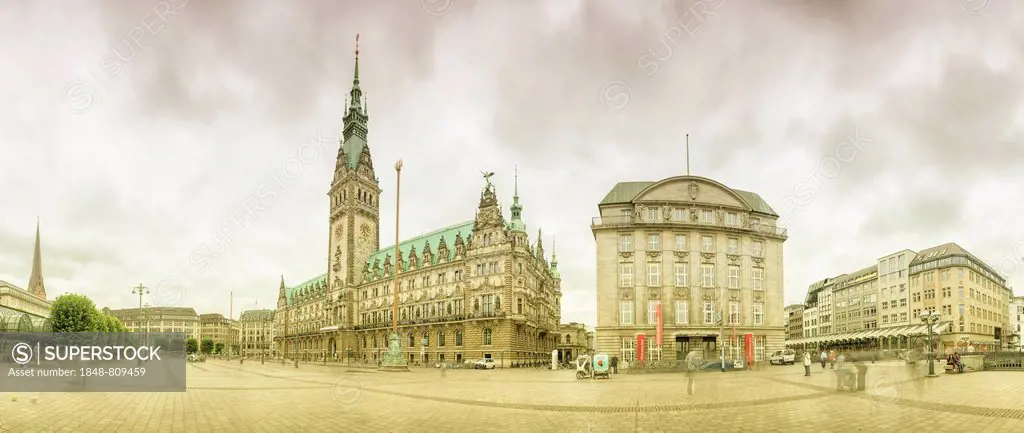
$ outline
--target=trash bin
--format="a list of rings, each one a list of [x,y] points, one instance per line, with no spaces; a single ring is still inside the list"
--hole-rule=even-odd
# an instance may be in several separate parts
[[[856,374],[852,369],[843,369],[835,371],[837,383],[837,391],[841,391],[845,388],[849,388],[854,391],[856,387]]]
[[[857,376],[856,381],[856,391],[864,391],[866,388],[866,380],[867,366],[862,364],[858,364],[854,367],[856,367]]]

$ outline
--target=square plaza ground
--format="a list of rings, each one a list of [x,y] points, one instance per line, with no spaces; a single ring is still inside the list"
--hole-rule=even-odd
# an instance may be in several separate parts
[[[313,432],[500,431],[576,432],[769,431],[905,431],[979,429],[996,432],[1024,432],[1024,412],[1019,403],[1024,391],[1024,374],[1016,372],[980,372],[923,379],[923,368],[913,370],[895,363],[870,364],[865,393],[836,392],[833,371],[814,366],[810,378],[803,375],[803,366],[777,366],[749,372],[705,373],[697,376],[694,396],[687,394],[685,374],[613,375],[611,380],[575,380],[573,372],[532,369],[496,370],[448,370],[444,379],[437,369],[415,369],[408,373],[382,373],[369,369],[302,364],[297,368],[291,365],[213,361],[189,365],[187,393],[6,393],[0,403],[0,432]]]

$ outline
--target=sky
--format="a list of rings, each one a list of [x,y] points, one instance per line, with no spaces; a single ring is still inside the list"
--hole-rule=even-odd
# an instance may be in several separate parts
[[[507,213],[517,166],[523,214],[532,236],[541,227],[548,252],[555,241],[563,280],[562,321],[595,324],[595,246],[589,224],[601,199],[619,181],[654,181],[686,173],[685,134],[690,134],[690,172],[759,194],[780,214],[790,235],[784,246],[785,303],[801,302],[811,282],[866,267],[885,254],[955,241],[1005,275],[1013,286],[1024,286],[1023,170],[1024,4],[1001,0],[875,1],[561,1],[408,0],[389,2],[339,1],[65,1],[7,2],[0,17],[0,92],[7,101],[0,109],[0,278],[25,288],[29,276],[36,219],[41,223],[43,268],[48,294],[82,293],[104,308],[138,307],[135,285],[151,288],[142,301],[155,306],[190,306],[203,313],[234,311],[275,306],[280,277],[293,285],[326,271],[328,197],[347,94],[351,86],[355,35],[359,33],[361,82],[369,108],[369,143],[383,190],[381,244],[394,237],[394,162],[403,158],[401,235],[408,237],[473,218],[483,181],[479,171],[489,171]]]

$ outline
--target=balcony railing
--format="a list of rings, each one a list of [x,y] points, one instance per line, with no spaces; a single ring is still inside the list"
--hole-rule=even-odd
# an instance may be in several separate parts
[[[787,237],[787,229],[775,226],[761,225],[757,224],[742,226],[712,223],[675,220],[668,220],[658,219],[651,221],[629,215],[611,215],[613,216],[595,217],[592,218],[592,228],[609,227],[634,224],[641,225],[647,224],[654,225],[673,225],[689,227],[714,227],[729,230],[747,230],[769,236]]]

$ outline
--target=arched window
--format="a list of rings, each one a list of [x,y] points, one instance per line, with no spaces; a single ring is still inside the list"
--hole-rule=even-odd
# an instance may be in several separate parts
[[[437,336],[438,346],[445,346],[446,342],[445,341],[445,335],[444,331],[439,331]]]
[[[493,332],[490,328],[486,328],[484,331],[483,336],[483,345],[491,345],[492,343],[492,336]]]
[[[565,343],[567,344],[571,344],[571,336],[568,334],[566,334],[565,337]]]
[[[415,345],[415,337],[413,333],[411,331],[408,335],[409,345],[409,347],[414,347]]]
[[[362,338],[363,348],[367,348],[368,342],[367,337],[363,336],[365,337]]]
[[[461,330],[456,330],[455,335],[455,345],[458,346],[462,346],[463,344],[463,340],[462,342],[463,335]]]
[[[422,342],[424,346],[429,346],[429,334],[430,333],[424,332],[422,337],[423,341]]]
[[[378,347],[377,341],[377,337],[375,336],[373,336],[372,341],[373,347]]]

